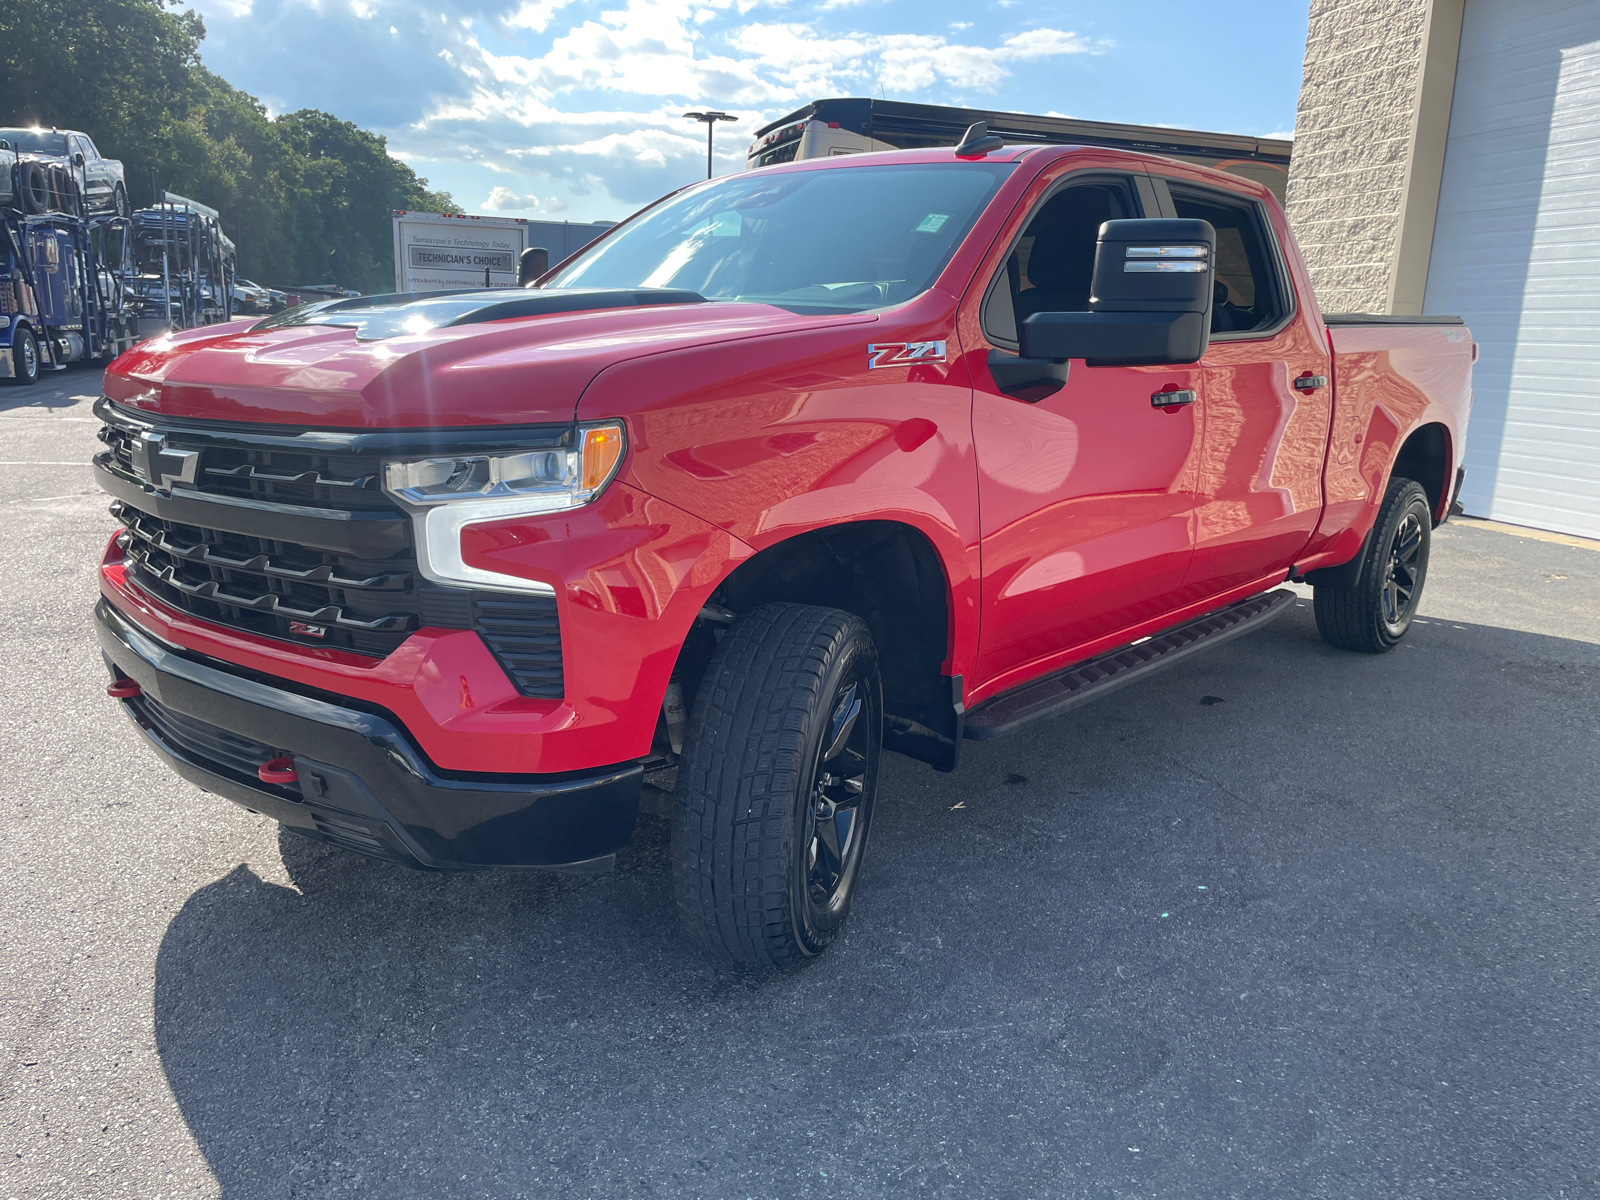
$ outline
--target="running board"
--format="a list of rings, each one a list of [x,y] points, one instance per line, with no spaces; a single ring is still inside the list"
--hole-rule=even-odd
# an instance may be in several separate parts
[[[1036,720],[1055,715],[1101,697],[1198,652],[1255,629],[1283,613],[1297,598],[1295,593],[1281,589],[1250,598],[1135,643],[1020,686],[984,702],[965,717],[964,737],[976,740],[990,740],[1012,732]]]

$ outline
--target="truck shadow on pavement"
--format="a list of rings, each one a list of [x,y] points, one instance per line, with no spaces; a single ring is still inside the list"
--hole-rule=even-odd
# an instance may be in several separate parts
[[[864,889],[847,938],[793,977],[754,976],[708,960],[679,934],[671,900],[666,821],[647,817],[613,875],[423,875],[284,835],[280,852],[294,888],[266,882],[245,864],[193,895],[169,926],[158,956],[154,1003],[157,1046],[172,1091],[226,1198],[296,1196],[1411,1195],[1581,1194],[1592,1185],[1597,1038],[1584,999],[1596,986],[1591,898],[1600,646],[1494,628],[1429,621],[1386,659],[1344,654],[1321,645],[1304,605],[1270,628],[1011,742],[971,745],[954,777],[890,756]]]

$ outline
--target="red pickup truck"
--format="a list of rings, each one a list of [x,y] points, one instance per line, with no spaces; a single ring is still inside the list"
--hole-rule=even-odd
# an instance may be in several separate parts
[[[343,299],[153,340],[122,355],[106,373],[97,475],[122,526],[105,549],[96,618],[115,698],[180,776],[330,844],[421,868],[606,868],[631,836],[641,805],[671,814],[677,908],[698,940],[741,962],[785,968],[820,953],[840,932],[859,884],[883,750],[954,770],[963,740],[994,738],[1083,702],[1281,613],[1286,579],[1313,583],[1318,627],[1333,645],[1380,653],[1404,636],[1424,582],[1431,529],[1448,515],[1459,484],[1475,348],[1460,320],[1321,315],[1280,206],[1260,185],[1153,156],[1084,147],[1007,147],[978,130],[960,146],[793,163],[690,186],[646,209],[524,289]]]

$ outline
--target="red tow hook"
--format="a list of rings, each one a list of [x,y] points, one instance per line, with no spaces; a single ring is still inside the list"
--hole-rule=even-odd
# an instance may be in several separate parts
[[[297,774],[289,757],[279,757],[268,761],[258,769],[258,777],[262,782],[272,784],[289,784],[297,781]]]
[[[109,697],[121,700],[136,697],[142,695],[142,689],[139,683],[131,679],[123,678],[117,680],[106,688],[106,693]]]

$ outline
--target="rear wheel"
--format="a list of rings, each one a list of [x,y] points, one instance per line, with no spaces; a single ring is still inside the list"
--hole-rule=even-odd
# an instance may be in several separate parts
[[[861,619],[838,610],[797,604],[768,604],[737,620],[717,646],[696,696],[678,773],[673,834],[676,903],[689,932],[705,946],[740,963],[766,968],[792,968],[821,953],[844,927],[855,894],[870,827],[882,740],[882,701],[878,659],[870,634]]]
[[[1391,479],[1372,534],[1371,548],[1358,578],[1350,587],[1315,586],[1314,609],[1318,630],[1327,642],[1344,649],[1383,654],[1397,645],[1409,627],[1419,604],[1428,565],[1432,523],[1427,496],[1420,484],[1407,478]]]
[[[119,183],[115,187],[113,195],[113,213],[119,217],[125,217],[129,215],[130,210],[126,192],[123,184]]]
[[[27,386],[36,382],[40,373],[40,358],[37,343],[31,330],[25,328],[14,331],[12,342],[12,360],[13,372],[9,382],[17,386]]]

